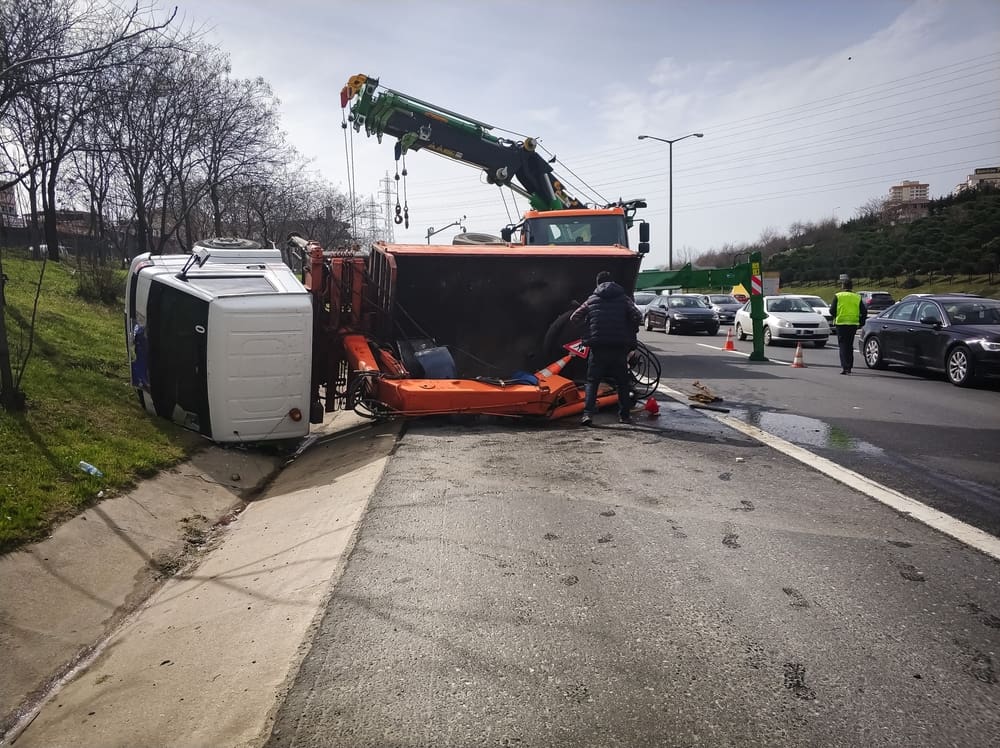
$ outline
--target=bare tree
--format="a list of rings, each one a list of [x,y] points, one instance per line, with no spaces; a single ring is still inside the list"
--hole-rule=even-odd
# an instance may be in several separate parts
[[[857,208],[855,213],[855,217],[860,220],[881,220],[885,213],[889,202],[887,198],[883,197],[873,197]]]
[[[156,21],[150,6],[133,5],[130,10],[123,10],[116,4],[103,0],[21,0],[0,3],[0,129],[4,128],[7,114],[13,103],[42,87],[62,82],[84,85],[99,71],[123,64],[122,50],[128,48],[125,59],[138,59],[150,49],[164,44],[157,32],[172,24],[176,9],[164,20]],[[18,183],[25,177],[25,173],[16,173],[0,180],[0,190]]]
[[[171,23],[173,15],[160,22],[155,21],[147,8],[136,5],[126,12],[112,2],[77,0],[21,0],[17,2],[0,2],[0,132],[11,132],[10,112],[15,102],[27,100],[34,102],[80,102],[97,72],[145,55],[149,50],[163,45],[163,38],[156,33]],[[64,120],[59,119],[49,133],[48,145],[37,150],[40,160],[11,160],[16,166],[0,180],[0,190],[21,183],[28,174],[38,175],[54,210],[54,186],[58,166],[51,166],[66,156],[68,146]],[[9,411],[22,411],[26,406],[26,397],[21,388],[21,381],[31,352],[34,329],[33,322],[29,330],[29,342],[17,368],[19,376],[15,379],[7,333],[2,271],[0,271],[0,406]],[[50,251],[59,252],[54,229],[47,239]],[[55,96],[39,93],[58,86],[63,92]]]

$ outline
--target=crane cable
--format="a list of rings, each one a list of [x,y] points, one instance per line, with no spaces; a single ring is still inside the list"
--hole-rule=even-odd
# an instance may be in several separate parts
[[[352,240],[357,237],[356,216],[355,203],[356,199],[353,142],[353,133],[348,137],[350,128],[346,118],[346,110],[342,108],[342,129],[344,130],[345,152],[345,156],[347,163],[347,176],[349,196],[351,208],[351,218]]]

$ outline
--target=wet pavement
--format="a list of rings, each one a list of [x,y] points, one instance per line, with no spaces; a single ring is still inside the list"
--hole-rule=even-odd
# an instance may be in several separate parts
[[[968,745],[988,743],[1000,730],[997,653],[1000,649],[1000,568],[996,562],[685,406],[661,398],[662,416],[624,428],[602,413],[596,428],[417,423],[408,427],[372,500],[354,552],[285,703],[278,712],[269,746],[381,745],[636,746]],[[813,425],[798,421],[791,429],[817,441]]]

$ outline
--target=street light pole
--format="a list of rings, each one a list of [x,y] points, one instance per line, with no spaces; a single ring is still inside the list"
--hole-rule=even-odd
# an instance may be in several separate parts
[[[464,214],[459,220],[453,222],[442,228],[434,230],[434,227],[428,227],[426,236],[427,242],[429,246],[431,237],[438,233],[440,233],[454,226],[460,226],[463,232],[466,230],[462,224],[467,218]]]
[[[666,143],[668,144],[668,171],[669,175],[668,184],[668,216],[669,222],[668,245],[668,270],[673,270],[673,224],[672,191],[672,150],[673,144],[687,138],[694,137],[700,138],[704,137],[703,133],[691,133],[679,138],[669,139],[648,135],[639,135],[638,140],[651,139]]]

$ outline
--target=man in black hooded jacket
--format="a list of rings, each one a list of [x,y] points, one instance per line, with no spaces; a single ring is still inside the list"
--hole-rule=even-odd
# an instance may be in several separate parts
[[[596,277],[597,286],[591,296],[571,314],[570,321],[586,321],[586,332],[584,341],[589,347],[585,402],[581,424],[589,426],[596,411],[597,389],[606,377],[617,384],[620,423],[631,423],[630,412],[630,380],[627,363],[628,352],[634,346],[641,316],[632,299],[619,284],[613,281],[610,272],[602,271]]]

